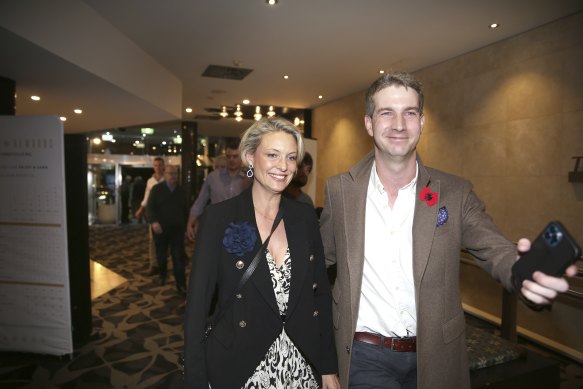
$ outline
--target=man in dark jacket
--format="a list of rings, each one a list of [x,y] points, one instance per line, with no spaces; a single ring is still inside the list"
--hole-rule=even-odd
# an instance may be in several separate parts
[[[174,276],[178,293],[182,295],[186,295],[185,282],[185,268],[186,256],[184,248],[184,241],[188,211],[188,204],[186,196],[183,190],[178,184],[178,167],[170,165],[166,167],[164,174],[164,181],[154,186],[150,194],[147,205],[147,214],[153,230],[161,285],[165,285],[167,272],[167,251],[169,246],[172,255]]]

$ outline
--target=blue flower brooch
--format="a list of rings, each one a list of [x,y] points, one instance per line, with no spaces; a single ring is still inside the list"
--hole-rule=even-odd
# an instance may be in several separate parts
[[[230,223],[225,230],[223,241],[223,244],[227,252],[238,256],[242,256],[246,253],[252,251],[255,245],[257,238],[256,228],[250,222],[244,222],[240,223]]]

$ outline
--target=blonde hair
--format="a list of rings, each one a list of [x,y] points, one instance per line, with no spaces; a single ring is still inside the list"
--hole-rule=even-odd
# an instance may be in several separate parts
[[[239,146],[240,156],[244,165],[247,166],[246,154],[254,154],[261,142],[264,135],[277,132],[284,132],[291,135],[296,139],[298,151],[297,160],[299,164],[303,159],[305,152],[305,148],[303,138],[301,133],[295,125],[283,118],[274,116],[272,117],[265,117],[257,121],[244,132]]]

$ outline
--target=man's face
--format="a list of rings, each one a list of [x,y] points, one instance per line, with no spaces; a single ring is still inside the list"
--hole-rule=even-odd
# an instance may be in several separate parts
[[[296,176],[292,179],[292,184],[298,187],[303,187],[307,184],[308,180],[308,177],[312,170],[312,166],[307,164],[302,163],[298,168]]]
[[[227,164],[226,166],[228,171],[234,172],[235,171],[240,171],[242,162],[240,158],[240,154],[238,149],[231,149],[227,148],[226,150],[226,154]]]
[[[164,162],[160,160],[154,160],[153,165],[153,169],[155,174],[159,176],[161,176],[164,172]]]
[[[384,156],[399,159],[405,159],[413,155],[423,129],[424,117],[419,111],[418,93],[411,88],[407,88],[400,86],[391,86],[377,92],[373,97],[375,108],[372,117],[365,116],[365,125],[368,133],[374,139],[375,149]]]
[[[165,169],[164,174],[164,178],[167,183],[171,185],[176,185],[176,184],[178,180],[178,171],[177,167],[173,166],[170,166]]]

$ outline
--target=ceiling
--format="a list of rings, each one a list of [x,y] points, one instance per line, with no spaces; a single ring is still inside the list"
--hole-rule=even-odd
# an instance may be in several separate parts
[[[110,129],[135,127],[155,123],[176,123],[181,120],[196,121],[202,135],[237,136],[252,122],[248,120],[238,123],[231,118],[216,120],[199,117],[214,115],[223,104],[232,107],[248,98],[254,105],[309,109],[365,89],[378,75],[379,69],[414,71],[482,47],[582,10],[582,0],[282,0],[272,8],[263,0],[64,0],[53,2],[42,0],[0,1],[0,76],[15,80],[17,93],[16,114],[54,114],[67,117],[65,133],[81,133]],[[201,76],[208,64],[252,69],[242,81]],[[83,107],[82,116],[71,113],[75,107]],[[42,96],[39,102],[30,101],[31,94]],[[496,30],[487,27],[494,22],[501,24]]]

